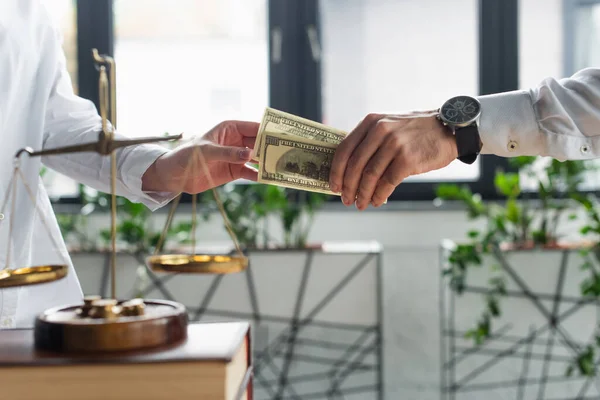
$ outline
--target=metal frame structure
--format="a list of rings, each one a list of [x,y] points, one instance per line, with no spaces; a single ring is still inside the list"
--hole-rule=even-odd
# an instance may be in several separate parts
[[[268,315],[260,311],[252,262],[244,273],[252,312],[240,312],[234,309],[215,309],[208,307],[227,275],[214,275],[208,289],[202,293],[195,307],[185,303],[191,321],[200,321],[207,318],[219,318],[251,321],[254,325],[254,341],[264,346],[254,346],[255,398],[279,400],[286,399],[306,399],[341,398],[353,394],[358,394],[382,400],[384,396],[383,369],[383,346],[382,252],[353,253],[333,252],[335,256],[351,254],[361,258],[357,264],[348,266],[347,271],[318,302],[312,309],[301,314],[307,293],[307,287],[311,279],[315,255],[328,253],[321,250],[308,249],[301,251],[306,257],[302,270],[300,284],[294,296],[294,312],[290,317]],[[368,268],[374,268],[376,287],[375,293],[365,293],[364,296],[374,296],[376,307],[376,322],[372,325],[353,324],[334,322],[319,319],[315,316],[330,303],[359,273]],[[178,301],[177,296],[168,288],[168,284],[177,274],[159,276],[147,270],[151,282],[141,292],[142,298],[156,290],[165,300]],[[329,332],[330,340],[322,340],[306,337],[303,332],[315,329]],[[108,291],[108,271],[109,263],[106,259],[99,289],[101,296]],[[296,375],[294,365],[299,362],[310,365],[316,372]],[[280,334],[270,339],[262,327],[276,327]],[[143,265],[145,254],[136,254],[136,259]],[[342,344],[336,340],[341,336],[349,339]],[[317,390],[307,390],[306,385],[316,385]],[[276,253],[298,251],[277,250]],[[353,384],[353,378],[357,379],[357,384]]]
[[[581,377],[575,373],[569,377],[564,374],[551,373],[551,363],[561,363],[566,365],[574,360],[585,345],[575,340],[563,324],[565,320],[586,306],[592,305],[600,312],[600,304],[597,299],[565,295],[564,290],[570,255],[576,254],[578,250],[553,250],[561,254],[554,293],[536,293],[521,275],[519,269],[509,263],[504,253],[499,250],[494,251],[494,260],[519,290],[508,290],[504,298],[521,299],[532,304],[544,321],[540,326],[531,325],[526,335],[513,334],[511,325],[498,326],[481,346],[460,346],[457,342],[459,338],[464,338],[466,329],[457,326],[455,315],[457,310],[455,303],[458,295],[450,288],[446,280],[442,276],[440,287],[440,362],[441,381],[440,388],[441,400],[455,400],[480,393],[482,397],[486,391],[497,389],[514,390],[514,400],[532,399],[541,400],[588,400],[600,398],[600,381],[595,377]],[[472,381],[484,374],[492,375],[499,363],[507,357],[521,360],[521,368],[518,379],[504,379],[474,383]],[[569,398],[556,397],[547,386],[557,383],[569,383],[578,387]],[[461,377],[457,377],[457,365],[466,361],[475,356],[479,357],[475,367],[462,372]],[[447,242],[440,246],[440,263],[443,271],[446,267],[450,249]],[[467,284],[463,294],[472,293],[484,295],[490,293],[490,289]],[[531,361],[542,362],[542,374],[531,377]],[[545,352],[536,351],[535,346],[545,346]],[[593,384],[597,390],[593,397],[589,397]],[[551,302],[551,307],[547,307],[544,303]],[[506,375],[506,371],[499,373]]]

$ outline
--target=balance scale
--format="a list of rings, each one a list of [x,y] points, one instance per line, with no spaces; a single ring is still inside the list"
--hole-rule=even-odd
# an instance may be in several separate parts
[[[37,206],[33,194],[20,169],[22,155],[32,157],[82,152],[94,152],[111,157],[111,298],[96,296],[85,297],[82,304],[67,305],[46,310],[36,318],[33,331],[33,351],[40,351],[60,357],[83,356],[91,358],[134,351],[157,351],[166,346],[176,346],[185,342],[190,331],[186,309],[183,305],[170,300],[116,299],[116,149],[147,143],[180,140],[183,135],[122,140],[113,138],[116,127],[116,77],[115,62],[111,57],[99,55],[97,50],[93,49],[92,54],[99,73],[99,99],[102,129],[96,142],[37,151],[27,148],[19,150],[16,155],[11,188],[5,197],[2,210],[6,208],[10,194],[13,200],[9,204],[14,207],[17,180],[22,180],[31,201]],[[182,194],[174,200],[165,225],[153,255],[146,258],[147,267],[154,272],[193,274],[226,274],[244,271],[248,265],[248,258],[243,254],[217,192],[213,189],[215,199],[226,228],[236,248],[235,254],[195,254],[195,234],[197,195],[192,198],[192,254],[159,254]],[[68,262],[58,265],[24,266],[12,269],[9,243],[5,269],[0,270],[0,288],[7,288],[48,283],[64,278],[68,272]],[[210,177],[201,152],[197,151],[199,166],[204,168],[210,183]],[[10,213],[9,224],[9,242],[12,238],[14,213]]]

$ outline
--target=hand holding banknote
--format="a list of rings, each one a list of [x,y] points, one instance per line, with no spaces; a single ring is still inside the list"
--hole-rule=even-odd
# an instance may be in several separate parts
[[[370,114],[352,131],[338,147],[331,165],[330,186],[333,190],[342,192],[342,200],[345,205],[355,204],[359,210],[364,210],[371,204],[376,207],[381,206],[403,180],[411,176],[443,168],[457,158],[456,141],[451,131],[437,120],[438,111],[430,111],[399,115]]]
[[[332,190],[330,185],[331,179],[331,170],[339,145],[347,139],[347,133],[343,131],[271,108],[267,108],[258,131],[253,158],[259,161],[258,182],[301,190],[317,192],[332,195],[340,195],[340,189]],[[382,204],[386,203],[385,199]]]
[[[147,170],[142,177],[142,190],[149,192],[169,192],[174,193],[183,192],[193,194],[203,192],[209,189],[238,179],[257,180],[257,170],[245,164],[251,161],[251,150],[254,146],[259,124],[254,122],[242,121],[224,121],[203,135],[196,137],[159,157]]]

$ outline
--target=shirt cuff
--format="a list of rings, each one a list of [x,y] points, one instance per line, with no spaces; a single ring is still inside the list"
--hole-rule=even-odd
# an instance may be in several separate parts
[[[504,157],[514,157],[524,155],[536,155],[540,150],[540,146],[544,140],[539,128],[530,96],[528,91],[514,91],[478,97],[481,104],[481,114],[479,124],[480,137],[483,144],[481,154],[491,154]]]
[[[152,211],[162,207],[179,195],[179,193],[163,192],[144,192],[142,189],[142,178],[144,174],[153,163],[160,157],[170,150],[158,145],[144,144],[135,147],[129,152],[121,168],[121,175],[122,181],[132,195],[128,196],[131,201],[141,203],[147,206]]]
[[[528,90],[519,90],[477,97],[481,104],[481,115],[479,123],[479,129],[482,145],[481,154],[491,154],[503,157],[534,156],[540,156],[551,157],[560,161],[593,159],[600,150],[600,139],[577,135],[564,128],[564,124],[557,122],[561,120],[560,112],[545,104],[540,92]]]

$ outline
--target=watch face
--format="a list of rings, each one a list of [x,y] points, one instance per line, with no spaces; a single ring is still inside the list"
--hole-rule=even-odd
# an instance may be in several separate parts
[[[480,103],[474,98],[467,96],[457,96],[447,101],[441,108],[440,112],[442,119],[451,124],[463,124],[473,122],[478,116],[480,112]]]

